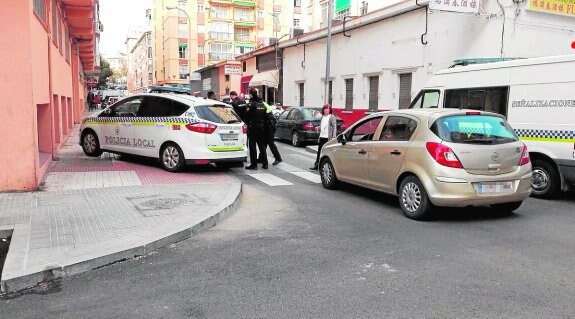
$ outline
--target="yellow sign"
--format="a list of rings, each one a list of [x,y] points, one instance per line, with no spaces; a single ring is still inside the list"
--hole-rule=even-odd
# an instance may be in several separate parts
[[[529,0],[529,10],[531,10],[543,12],[563,15],[575,17],[575,0]]]

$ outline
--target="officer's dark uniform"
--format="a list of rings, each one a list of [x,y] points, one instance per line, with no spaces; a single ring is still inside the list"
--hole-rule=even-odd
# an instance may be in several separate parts
[[[248,126],[248,132],[250,160],[250,165],[245,168],[248,169],[257,169],[257,152],[256,145],[259,149],[262,158],[263,168],[267,170],[268,164],[266,150],[267,146],[265,140],[266,108],[259,96],[251,99],[245,113]]]

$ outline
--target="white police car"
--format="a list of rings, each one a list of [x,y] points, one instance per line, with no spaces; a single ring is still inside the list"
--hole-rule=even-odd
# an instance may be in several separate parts
[[[241,165],[246,159],[247,128],[230,106],[217,101],[185,95],[144,93],[131,96],[120,101],[104,110],[96,116],[84,119],[80,128],[80,143],[86,155],[96,157],[101,155],[104,151],[113,153],[128,154],[157,158],[165,170],[174,172],[182,169],[185,165],[214,163],[218,165],[227,166]]]

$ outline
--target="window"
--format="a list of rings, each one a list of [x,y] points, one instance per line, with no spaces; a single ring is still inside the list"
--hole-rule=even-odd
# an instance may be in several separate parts
[[[344,17],[349,16],[351,15],[350,10],[349,8],[342,10],[336,13],[334,17],[335,20],[343,20]]]
[[[420,93],[418,95],[414,100],[414,101],[410,107],[411,108],[437,108],[439,103],[440,93],[439,91],[435,90],[433,91],[423,91]]]
[[[357,125],[348,133],[347,139],[351,141],[357,142],[366,141],[370,141],[372,140],[377,129],[383,117],[379,116],[368,119]]]
[[[507,109],[508,87],[491,87],[489,88],[473,88],[467,89],[445,90],[445,99],[444,106],[447,108],[460,108],[471,109],[494,112],[507,116]]]
[[[385,141],[409,141],[414,132],[417,127],[417,122],[409,118],[398,116],[390,116],[386,121],[380,136],[380,140]]]
[[[111,108],[111,112],[109,114],[105,112],[101,113],[100,117],[101,116],[106,117],[104,116],[119,117],[135,117],[138,113],[139,108],[142,103],[142,97],[132,99],[123,101],[116,104]]]
[[[250,29],[246,28],[236,28],[235,31],[235,39],[236,41],[249,42],[253,42],[251,41],[256,39],[252,39],[252,35],[251,34]]]
[[[226,7],[216,6],[212,6],[210,12],[210,16],[211,18],[222,19],[228,19],[228,10]]]
[[[360,15],[366,15],[368,12],[368,5],[367,1],[362,1],[362,6],[360,8]]]
[[[229,124],[234,123],[240,123],[241,121],[233,109],[234,108],[227,107],[223,105],[205,105],[201,106],[195,106],[195,110],[199,118],[205,120],[215,123]]]
[[[152,47],[148,47],[148,58],[152,58],[153,56],[152,51]]]
[[[57,12],[56,5],[56,0],[52,0],[52,7],[51,5],[52,11],[52,40],[54,43],[54,45],[58,45],[58,39],[56,33],[58,31],[58,27],[56,25],[56,10]]]
[[[300,83],[298,84],[299,88],[299,104],[300,106],[304,106],[305,105],[304,102],[305,101],[304,98],[304,83]]]
[[[46,11],[45,0],[34,0],[33,5],[33,10],[43,24],[46,24]]]
[[[399,108],[402,109],[408,108],[410,104],[411,100],[411,93],[412,77],[412,73],[406,73],[404,74],[399,74],[399,80],[400,84],[399,93]]]
[[[300,113],[295,109],[292,109],[292,110],[288,112],[284,112],[285,115],[286,114],[286,118],[288,120],[294,120],[296,116],[296,113]],[[290,113],[288,114],[285,113]]]
[[[233,27],[231,23],[219,22],[213,22],[209,25],[210,27],[209,38],[213,40],[232,40]]]
[[[264,16],[264,11],[260,10],[258,10],[257,13],[257,17],[259,18],[263,18]]]
[[[239,55],[244,54],[250,52],[254,50],[254,48],[252,47],[236,46],[234,51],[236,55]]]
[[[179,46],[178,50],[179,54],[179,59],[187,59],[187,46]]]
[[[188,65],[179,65],[179,79],[187,79],[188,73]]]
[[[59,50],[61,54],[63,53],[63,49],[62,45],[63,41],[62,36],[62,22],[60,10],[58,8],[57,13],[57,32],[58,44]]]
[[[346,89],[345,90],[346,94],[345,99],[345,108],[346,110],[350,110],[353,109],[353,79],[349,78],[351,79],[345,79],[345,85]]]
[[[186,18],[185,11],[186,13],[186,2],[180,1],[178,4],[178,8],[182,10],[177,10],[178,12],[178,17],[185,18]],[[183,9],[184,12],[182,12]],[[184,22],[187,23],[187,22],[188,21]]]
[[[68,30],[65,27],[64,31],[65,37],[65,58],[67,62],[70,62],[70,39]]]
[[[200,13],[204,11],[205,9],[204,5],[200,4],[197,6],[198,13]]]
[[[328,19],[328,3],[327,1],[321,4],[321,19],[322,23],[326,23]]]
[[[373,76],[369,77],[369,110],[372,111],[377,111],[378,107],[379,87],[379,76]]]
[[[247,63],[248,62],[244,61],[242,63],[242,72],[246,72],[247,70]]]
[[[214,42],[210,44],[209,59],[212,60],[232,60],[233,58],[233,48],[232,44],[228,43],[222,43]]]
[[[225,75],[225,82],[229,82],[230,80],[230,75]]]
[[[178,116],[183,114],[189,107],[183,104],[165,98],[159,97],[145,97],[144,102],[139,109],[138,116],[150,117],[155,116],[161,117],[168,116]]]
[[[296,27],[300,26],[300,19],[293,19],[293,26]]]
[[[294,0],[294,7],[301,7],[301,0]]]
[[[518,138],[512,129],[504,119],[495,116],[481,115],[458,115],[441,118],[434,122],[430,128],[430,130],[444,141],[452,143],[479,144],[487,145],[511,143],[517,141]]]
[[[204,45],[198,45],[198,54],[204,54]]]
[[[234,20],[237,21],[253,21],[253,12],[251,9],[243,8],[235,8],[234,11]]]
[[[178,24],[178,37],[181,38],[188,38],[188,33],[189,29],[187,24],[180,24],[182,23]]]

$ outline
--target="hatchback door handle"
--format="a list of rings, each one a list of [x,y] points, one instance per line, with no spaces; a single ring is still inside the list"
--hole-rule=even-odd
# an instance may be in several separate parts
[[[367,152],[363,149],[362,149],[357,152],[360,154],[366,154]]]
[[[395,151],[391,151],[390,154],[395,155],[401,155],[401,152],[397,150],[393,150]]]

